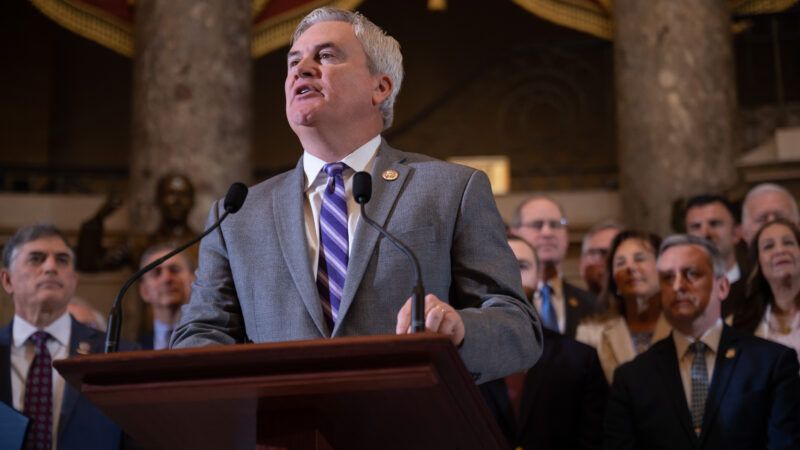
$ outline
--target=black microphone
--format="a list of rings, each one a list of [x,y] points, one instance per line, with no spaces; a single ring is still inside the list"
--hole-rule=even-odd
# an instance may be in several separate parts
[[[365,204],[371,199],[372,189],[371,175],[363,170],[354,174],[353,183],[353,196],[356,202],[360,204],[361,212],[361,219],[377,230],[406,255],[410,258],[414,266],[416,274],[416,283],[413,290],[412,313],[412,332],[422,332],[425,330],[424,301],[425,291],[423,286],[420,265],[416,256],[410,248],[393,236],[385,229],[368,217],[365,210]]]
[[[245,201],[248,191],[247,185],[237,182],[231,185],[226,195],[223,203],[225,212],[212,226],[205,230],[202,234],[158,259],[141,268],[126,281],[116,297],[109,315],[105,346],[105,353],[113,353],[118,350],[122,319],[121,301],[130,286],[148,272],[197,242],[220,226],[224,219],[230,214],[237,213]]]

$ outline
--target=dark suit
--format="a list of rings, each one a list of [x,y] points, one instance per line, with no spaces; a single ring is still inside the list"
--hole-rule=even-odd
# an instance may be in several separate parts
[[[744,274],[734,283],[731,284],[730,291],[728,295],[722,303],[721,306],[721,312],[723,320],[728,316],[736,313],[744,302],[746,293],[747,282]]]
[[[607,383],[594,348],[547,329],[543,329],[545,342],[542,356],[535,366],[527,372],[522,393],[519,418],[513,413],[505,381],[500,379],[479,386],[488,406],[493,413],[512,448],[541,449],[599,449],[602,443],[602,424],[608,391]]]
[[[70,385],[65,382],[58,432],[58,450],[114,449],[122,446],[123,434],[120,428]],[[10,347],[12,343],[12,325],[10,323],[0,330],[0,400],[13,407],[10,361]],[[104,346],[104,337],[102,333],[79,323],[72,317],[72,322],[69,355],[76,356],[79,343],[89,343],[92,353],[102,353]]]
[[[144,332],[140,337],[138,341],[139,346],[144,350],[154,350],[154,332]]]
[[[575,339],[578,324],[585,318],[595,313],[597,309],[597,302],[595,296],[589,292],[579,288],[563,280],[563,286],[562,290],[565,303],[565,315],[566,313],[564,335]]]
[[[722,332],[705,409],[702,433],[697,437],[691,425],[691,415],[682,384],[674,341],[671,336],[656,343],[646,352],[616,369],[604,424],[605,449],[701,449],[748,450],[760,448],[781,449],[800,449],[800,369],[795,351],[784,346],[748,335],[725,325]]]

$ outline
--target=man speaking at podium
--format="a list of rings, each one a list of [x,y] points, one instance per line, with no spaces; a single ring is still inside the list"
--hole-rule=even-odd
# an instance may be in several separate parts
[[[287,119],[305,150],[296,168],[254,186],[241,210],[201,243],[199,266],[190,301],[170,342],[173,348],[249,342],[269,342],[360,335],[406,333],[410,331],[411,303],[409,296],[416,277],[409,259],[363,220],[352,194],[353,173],[365,170],[373,175],[373,193],[365,212],[411,249],[420,260],[425,288],[425,329],[449,336],[478,384],[531,367],[541,353],[542,337],[538,316],[524,299],[516,261],[505,240],[504,230],[485,173],[391,148],[379,134],[392,124],[393,106],[403,78],[402,59],[398,42],[360,14],[323,7],[306,16],[295,31],[287,62],[285,89]],[[221,201],[213,206],[208,220],[214,221],[222,209]]]

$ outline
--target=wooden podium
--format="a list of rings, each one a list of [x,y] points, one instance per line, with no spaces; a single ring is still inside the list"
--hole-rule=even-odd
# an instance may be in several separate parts
[[[507,444],[454,347],[446,337],[424,333],[415,335],[357,337],[264,344],[249,344],[163,351],[142,351],[80,356],[53,363],[60,374],[145,448],[160,449],[383,449],[507,449]]]

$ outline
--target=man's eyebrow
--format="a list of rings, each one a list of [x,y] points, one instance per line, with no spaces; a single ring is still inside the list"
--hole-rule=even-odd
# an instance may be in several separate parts
[[[313,47],[315,53],[323,49],[330,48],[337,50],[340,48],[332,42],[324,42]],[[302,53],[298,50],[291,50],[287,55],[287,59],[298,56]]]

